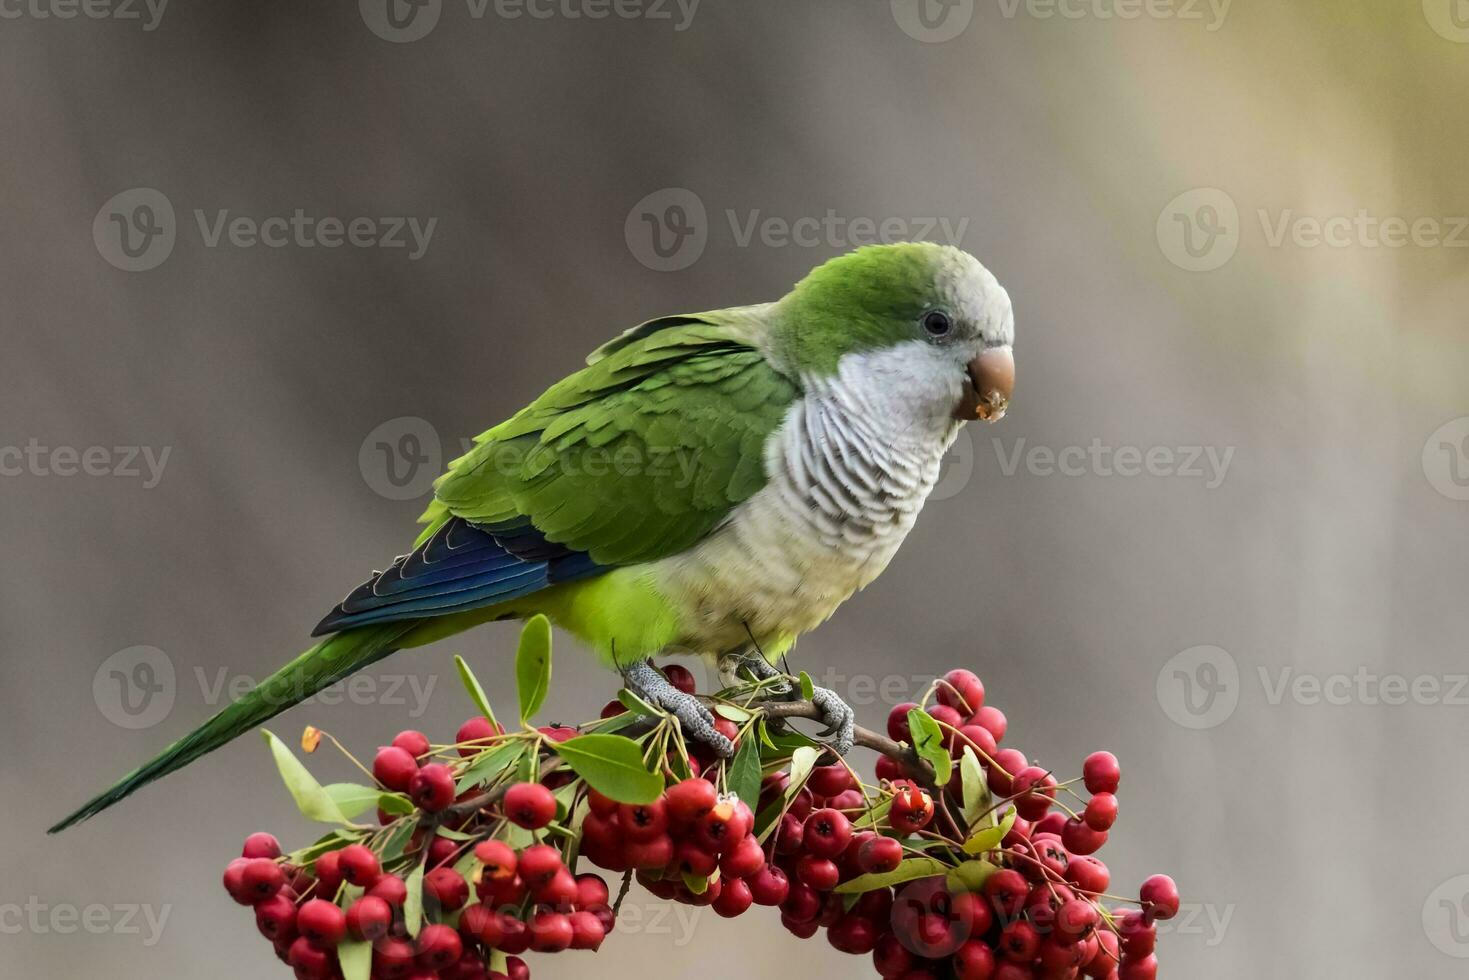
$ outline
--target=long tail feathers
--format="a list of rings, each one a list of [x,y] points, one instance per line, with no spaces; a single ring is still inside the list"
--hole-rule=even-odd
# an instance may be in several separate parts
[[[219,713],[48,830],[51,835],[96,815],[142,787],[185,766],[307,698],[332,683],[395,652],[399,640],[417,624],[413,621],[352,629],[330,636],[293,660]]]

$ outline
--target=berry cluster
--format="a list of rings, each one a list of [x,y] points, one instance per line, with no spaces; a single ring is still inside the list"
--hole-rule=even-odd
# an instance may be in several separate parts
[[[628,701],[611,701],[599,720],[577,728],[547,727],[508,733],[487,716],[470,719],[448,745],[435,745],[419,732],[402,732],[366,766],[376,785],[354,795],[377,808],[377,828],[350,823],[318,843],[286,855],[270,834],[253,834],[223,876],[229,895],[254,909],[257,927],[302,980],[527,980],[530,971],[520,954],[598,949],[615,924],[617,908],[633,877],[653,895],[735,917],[757,905],[777,908],[784,928],[803,939],[822,931],[835,950],[869,957],[887,980],[1154,979],[1156,923],[1177,913],[1179,897],[1171,879],[1160,875],[1143,882],[1135,908],[1109,908],[1110,871],[1096,856],[1118,817],[1119,763],[1106,751],[1087,756],[1080,781],[1088,797],[1003,742],[1008,724],[973,673],[956,669],[935,682],[922,703],[900,705],[889,715],[887,734],[859,732],[859,742],[879,751],[874,785],[776,718],[765,682],[708,696],[722,731],[738,747],[733,760],[718,760],[683,742],[675,722]],[[634,782],[619,782],[596,763],[596,753],[620,753],[647,768]],[[615,901],[603,876],[575,870],[580,860],[623,878]],[[680,667],[664,668],[673,684],[693,694],[693,677]]]

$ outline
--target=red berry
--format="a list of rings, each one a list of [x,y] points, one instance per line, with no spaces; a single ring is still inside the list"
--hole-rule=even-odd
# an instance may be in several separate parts
[[[894,741],[903,742],[911,742],[912,738],[908,720],[908,713],[919,705],[912,702],[905,702],[895,706],[890,712],[887,721],[887,732]]]
[[[940,703],[927,709],[929,716],[935,721],[939,723],[945,745],[952,746],[955,737],[954,731],[964,724],[964,720],[958,711]]]
[[[242,880],[243,869],[252,859],[240,857],[232,860],[227,866],[223,875],[223,883],[226,890],[237,903],[244,905],[254,904],[254,898],[245,887]]]
[[[406,884],[402,878],[396,875],[387,874],[380,877],[376,883],[368,890],[367,894],[380,898],[395,908],[401,908],[406,901],[407,893]]]
[[[724,882],[719,895],[712,903],[713,910],[720,916],[726,918],[734,918],[744,913],[754,901],[749,883],[740,879],[731,879]]]
[[[515,851],[506,842],[499,840],[486,840],[477,844],[474,850],[475,857],[484,867],[481,877],[496,881],[505,881],[515,876],[517,868],[517,859]]]
[[[602,920],[590,911],[579,910],[572,912],[568,918],[572,929],[570,948],[582,950],[597,950],[606,936],[606,929]]]
[[[1151,954],[1140,959],[1133,959],[1124,955],[1118,974],[1118,980],[1156,980],[1158,966],[1156,958]]]
[[[512,955],[507,958],[507,970],[508,980],[530,980],[530,974],[529,969],[525,962],[517,956]]]
[[[298,978],[302,980],[325,980],[331,975],[332,969],[331,958],[325,950],[310,942],[303,934],[291,943],[286,957],[287,961],[294,969]]]
[[[711,811],[718,803],[715,785],[706,779],[696,777],[680,781],[667,789],[664,799],[668,814],[676,821],[691,822]]]
[[[257,832],[248,836],[244,842],[241,856],[247,858],[265,858],[273,860],[280,857],[282,852],[278,841],[273,835],[263,832]]]
[[[546,736],[552,741],[558,743],[565,742],[577,736],[580,732],[574,727],[554,724],[550,726],[544,726],[537,729],[541,734]]]
[[[361,844],[352,844],[340,850],[339,865],[342,877],[347,883],[367,889],[372,887],[381,875],[381,868],[378,857],[367,847]]]
[[[789,882],[786,874],[781,868],[770,865],[766,865],[751,878],[749,882],[753,901],[761,906],[777,906],[786,901],[789,893]]]
[[[879,756],[875,765],[875,774],[879,781],[893,781],[902,778],[902,769],[897,761],[887,756]]]
[[[416,965],[426,970],[435,971],[446,968],[459,960],[463,952],[463,943],[457,931],[449,926],[441,924],[431,924],[423,927],[417,937],[415,961]]]
[[[397,734],[392,741],[392,745],[403,749],[415,758],[425,756],[430,751],[430,743],[427,737],[421,732],[414,730],[405,730]]]
[[[780,919],[782,926],[798,938],[805,939],[811,938],[820,927],[818,922],[813,919],[809,920],[803,920],[795,919],[783,912]]]
[[[557,872],[547,884],[532,893],[538,903],[556,907],[570,907],[577,901],[578,889],[576,879],[568,869]]]
[[[880,936],[874,946],[873,959],[875,969],[884,980],[897,980],[909,973],[915,961],[913,955],[895,934],[888,932]]]
[[[1140,888],[1139,897],[1145,913],[1150,920],[1167,920],[1175,916],[1179,909],[1180,899],[1176,884],[1170,876],[1159,874],[1150,877],[1144,881]]]
[[[311,899],[299,907],[297,914],[297,928],[300,935],[319,948],[334,948],[341,940],[346,931],[345,915],[334,903],[320,899]]]
[[[534,917],[530,923],[531,949],[541,952],[556,952],[569,948],[574,937],[574,928],[568,916],[555,912],[541,912]]]
[[[1116,926],[1121,948],[1130,958],[1142,958],[1152,953],[1156,943],[1156,927],[1144,911],[1135,909],[1125,909],[1117,915]]]
[[[835,809],[826,808],[816,811],[806,818],[803,827],[803,847],[808,854],[823,858],[834,858],[845,850],[852,836],[851,823],[845,815]]]
[[[1041,819],[1049,810],[1054,799],[1056,791],[1056,782],[1045,769],[1035,766],[1027,766],[1018,773],[1012,782],[1011,794],[1014,798],[1016,809],[1020,817],[1033,821]]]
[[[716,807],[693,824],[693,837],[708,851],[719,854],[734,846],[749,833],[752,822],[747,816],[747,809],[721,802]]]
[[[942,677],[945,683],[938,685],[936,695],[939,703],[971,715],[983,706],[985,693],[983,683],[973,672],[962,668],[949,671]]]
[[[614,699],[609,701],[604,705],[599,714],[599,718],[604,719],[615,717],[626,712],[626,707],[619,701]]]
[[[788,917],[795,921],[810,921],[815,919],[821,911],[823,903],[821,896],[807,884],[798,881],[790,884],[787,897],[780,905],[784,917]]]
[[[314,895],[319,898],[333,898],[339,890],[343,880],[339,863],[341,851],[328,851],[318,856],[313,865],[313,872],[318,884]]]
[[[1060,837],[1067,820],[1066,814],[1054,811],[1049,813],[1043,818],[1035,822],[1030,834],[1031,839],[1044,834],[1049,834]]]
[[[958,736],[954,739],[951,754],[957,758],[962,756],[965,748],[972,749],[981,763],[994,757],[998,750],[997,742],[989,730],[979,725],[967,724],[960,727]]]
[[[1083,782],[1089,793],[1115,793],[1120,783],[1120,767],[1117,759],[1111,752],[1099,751],[1091,754],[1083,761]]]
[[[956,980],[992,980],[996,966],[994,954],[990,947],[980,940],[970,939],[960,946],[953,955],[954,972]]]
[[[903,852],[901,844],[895,839],[882,836],[874,836],[863,843],[858,852],[857,859],[860,870],[868,874],[889,872],[897,868],[902,859]]]
[[[373,774],[375,779],[388,789],[397,792],[407,792],[414,775],[420,770],[417,762],[411,754],[403,748],[393,745],[379,749],[373,761]]]
[[[934,802],[927,792],[911,783],[904,785],[894,785],[896,792],[889,813],[889,821],[894,828],[905,833],[913,833],[926,827],[933,817],[935,810]]]
[[[555,875],[565,869],[560,852],[554,847],[544,844],[537,844],[527,847],[518,857],[518,874],[528,888],[533,891],[546,886]]]
[[[977,725],[988,730],[997,742],[1002,742],[1009,726],[1006,717],[1002,711],[992,706],[986,705],[977,710],[969,720],[969,724]]]
[[[804,843],[804,826],[801,819],[789,811],[781,819],[775,837],[776,852],[783,854],[794,854],[801,851]]]
[[[1080,820],[1073,818],[1067,821],[1062,832],[1062,841],[1066,849],[1076,855],[1089,855],[1094,853],[1104,845],[1108,836],[1106,832],[1096,830]]]
[[[695,678],[687,668],[678,664],[668,664],[661,668],[665,676],[671,685],[682,693],[690,695],[694,694],[696,690]]]
[[[802,855],[798,860],[796,870],[797,878],[803,883],[820,892],[825,892],[835,888],[840,878],[840,869],[832,860],[810,853]]]
[[[555,798],[550,789],[538,783],[522,782],[510,786],[503,797],[503,810],[506,817],[513,823],[525,829],[534,830],[543,828],[555,818],[557,807]]]
[[[1110,884],[1110,874],[1105,864],[1093,855],[1076,855],[1071,858],[1064,876],[1081,892],[1096,894],[1104,893]]]
[[[393,920],[392,907],[384,899],[371,895],[364,895],[353,903],[348,909],[345,916],[346,929],[357,940],[376,940],[386,936]]]
[[[833,947],[842,952],[855,955],[864,955],[873,951],[879,936],[878,928],[872,920],[858,915],[846,915],[828,929],[827,939]]]
[[[1083,816],[1086,823],[1094,830],[1103,831],[1109,830],[1115,822],[1118,815],[1118,805],[1116,796],[1109,792],[1103,792],[1095,795],[1089,800],[1084,810]]]
[[[483,716],[476,716],[467,720],[456,732],[455,742],[460,744],[458,752],[461,757],[473,756],[482,749],[487,740],[504,733],[499,727]]]
[[[982,893],[1003,920],[1013,920],[1019,915],[1029,895],[1030,886],[1019,872],[1013,869],[1004,869],[990,875],[985,881],[982,887]]]
[[[815,795],[828,798],[835,796],[855,786],[850,770],[845,765],[839,764],[814,767],[806,784]]]
[[[992,792],[1002,796],[1010,796],[1013,788],[1013,777],[1024,771],[1029,765],[1023,753],[1014,749],[1004,749],[996,752],[993,757],[995,763],[989,767],[987,774],[987,783]]]
[[[414,950],[412,945],[402,939],[388,938],[374,943],[372,959],[372,976],[381,980],[396,980],[407,975],[412,968],[414,960]]]
[[[1068,937],[1073,940],[1089,934],[1098,925],[1100,918],[1095,906],[1088,900],[1073,898],[1064,903],[1056,912],[1055,927],[1058,934],[1063,937]]]
[[[296,905],[287,895],[278,893],[256,905],[255,910],[257,928],[263,936],[278,944],[290,942],[296,935]]]
[[[467,882],[461,875],[450,867],[441,866],[427,872],[423,880],[425,898],[437,903],[443,912],[452,912],[464,906],[468,899],[469,890]]]
[[[721,876],[727,879],[746,879],[758,873],[765,865],[764,852],[757,839],[747,835],[731,848],[726,851],[719,861]]]
[[[624,845],[624,857],[631,868],[642,870],[660,870],[666,868],[673,860],[675,851],[673,841],[665,834],[646,841],[627,841]]]
[[[1009,923],[1002,930],[999,942],[1000,955],[1014,961],[1027,964],[1035,957],[1039,944],[1039,935],[1035,927],[1025,919]]]
[[[447,766],[435,763],[424,766],[413,775],[409,787],[409,794],[417,806],[427,812],[438,812],[449,806],[454,800],[456,794],[453,773]]]
[[[248,859],[241,869],[239,878],[242,895],[250,896],[251,904],[260,902],[276,894],[285,883],[284,873],[275,861],[265,858]]]
[[[619,807],[618,822],[626,838],[631,841],[648,841],[665,834],[668,826],[668,817],[665,803],[661,798],[649,804],[623,804]]]

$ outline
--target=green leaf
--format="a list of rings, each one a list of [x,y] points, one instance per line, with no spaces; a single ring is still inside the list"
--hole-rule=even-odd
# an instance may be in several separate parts
[[[808,701],[813,700],[815,689],[815,685],[807,672],[801,671],[798,677],[798,681],[801,693],[802,699]]]
[[[998,866],[982,860],[968,860],[949,872],[946,877],[946,885],[950,892],[957,893],[962,891],[979,892],[988,878],[1000,870]]]
[[[378,795],[377,806],[390,815],[403,816],[413,813],[416,808],[412,801],[406,794],[387,792],[383,792]]]
[[[632,692],[625,688],[618,691],[617,700],[631,712],[641,715],[655,717],[661,714],[659,710],[648,703]]]
[[[837,886],[834,890],[837,894],[862,893],[912,880],[944,874],[951,870],[951,866],[933,858],[921,857],[904,859],[892,872],[865,874]]]
[[[707,890],[709,886],[709,880],[707,877],[697,876],[687,871],[682,871],[681,876],[685,885],[693,894],[700,895],[704,894]]]
[[[876,830],[886,819],[891,809],[893,797],[886,797],[870,808],[865,810],[852,820],[853,828],[859,830]]]
[[[354,818],[377,807],[379,798],[384,795],[379,788],[347,783],[328,784],[323,789],[337,805],[340,811],[348,818]]]
[[[1011,807],[997,825],[983,829],[972,835],[962,844],[963,853],[973,856],[996,848],[1013,826],[1016,819],[1016,811]]]
[[[403,908],[405,925],[410,936],[416,938],[420,930],[423,917],[423,893],[424,861],[417,861],[405,882],[407,893]]]
[[[547,694],[551,677],[551,628],[548,620],[543,614],[538,614],[527,621],[522,631],[516,658],[516,674],[521,718],[523,722],[528,722],[543,703]]]
[[[454,659],[459,671],[463,683],[470,696],[486,719],[499,728],[498,723],[487,697],[483,689],[467,663],[461,656],[455,655]]]
[[[519,739],[504,742],[482,752],[469,767],[460,776],[456,782],[456,792],[461,793],[471,787],[491,782],[502,773],[516,764],[523,753],[527,752],[528,747],[525,741]]]
[[[754,739],[748,737],[743,739],[727,771],[727,780],[728,788],[753,809],[757,807],[762,777],[762,770],[759,752]]]
[[[990,810],[992,801],[982,766],[972,747],[965,745],[963,750],[959,765],[961,778],[962,800],[962,813],[966,827],[971,827],[980,816]]]
[[[631,739],[619,735],[594,733],[575,737],[561,743],[553,743],[552,747],[563,760],[594,789],[612,799],[625,803],[636,804],[651,803],[661,795],[664,785],[663,776],[649,771],[644,764],[641,747]]]
[[[751,712],[737,706],[725,703],[720,703],[713,706],[714,713],[738,724],[742,724],[752,717]]]
[[[382,859],[384,863],[390,862],[402,857],[411,838],[418,825],[418,820],[405,820],[395,824],[382,846]]]
[[[802,746],[795,749],[791,757],[786,795],[787,799],[793,798],[799,791],[809,777],[816,761],[820,754],[820,750],[812,746]]]
[[[946,785],[952,773],[952,760],[943,744],[943,734],[937,722],[923,709],[915,707],[909,711],[908,718],[913,745],[919,757],[930,764],[934,769],[936,785],[941,787]]]
[[[310,819],[328,823],[352,824],[351,820],[342,810],[336,801],[297,759],[288,746],[269,731],[262,729],[262,735],[270,748],[282,779],[301,813]]]
[[[369,980],[371,971],[372,949],[372,942],[368,940],[344,942],[338,945],[337,952],[339,963],[344,980]]]

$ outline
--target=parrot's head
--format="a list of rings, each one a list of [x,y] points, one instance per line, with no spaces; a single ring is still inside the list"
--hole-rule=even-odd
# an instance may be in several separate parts
[[[812,379],[847,374],[855,364],[881,376],[913,400],[915,408],[934,415],[994,422],[1004,415],[1013,390],[1015,366],[1013,357],[1014,321],[1010,297],[993,275],[973,256],[957,248],[927,242],[869,246],[831,260],[816,268],[777,304],[771,339],[773,357],[789,372]]]

